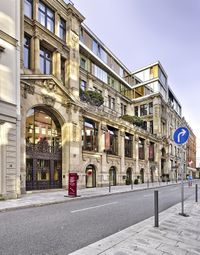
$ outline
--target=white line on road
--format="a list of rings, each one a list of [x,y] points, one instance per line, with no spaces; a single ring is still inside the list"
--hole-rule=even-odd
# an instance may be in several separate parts
[[[179,189],[177,188],[174,188],[170,189],[170,191],[173,191]]]
[[[111,202],[113,203],[109,203],[96,206],[85,208],[71,211],[71,213],[76,213],[77,212],[89,210],[97,208],[102,207],[109,205],[117,204],[119,202]]]
[[[147,194],[149,195],[144,195],[144,197],[150,197],[154,194]]]

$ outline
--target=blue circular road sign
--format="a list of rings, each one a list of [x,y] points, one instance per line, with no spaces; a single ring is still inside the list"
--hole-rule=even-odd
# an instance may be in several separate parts
[[[173,136],[174,140],[174,142],[180,145],[181,144],[183,144],[188,140],[189,136],[189,132],[188,128],[184,127],[180,127],[176,129]]]

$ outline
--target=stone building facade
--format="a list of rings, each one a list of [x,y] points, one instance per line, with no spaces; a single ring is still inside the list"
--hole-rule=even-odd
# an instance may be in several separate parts
[[[20,154],[20,5],[19,1],[13,1],[9,0],[7,1],[0,1],[0,78],[0,199],[5,198],[16,198],[20,193],[20,160],[19,162]]]
[[[181,106],[168,84],[167,75],[160,62],[155,63],[132,73],[96,36],[83,22],[84,18],[71,2],[60,0],[21,0],[21,41],[22,45],[21,56],[21,123],[20,146],[20,182],[17,187],[21,194],[31,190],[67,188],[69,173],[78,173],[78,188],[88,188],[113,185],[172,180],[178,179],[178,169],[174,170],[180,159],[178,149],[174,143],[172,135],[174,130],[182,123]]]

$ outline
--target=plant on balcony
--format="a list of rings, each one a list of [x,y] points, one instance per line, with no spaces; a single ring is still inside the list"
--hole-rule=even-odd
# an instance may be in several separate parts
[[[81,100],[91,104],[92,105],[99,107],[100,106],[104,103],[104,99],[102,95],[98,92],[96,91],[92,91],[90,90],[86,91],[80,90],[80,98]]]
[[[124,120],[137,126],[142,127],[143,125],[143,121],[140,117],[136,116],[127,115],[123,115],[122,118]]]

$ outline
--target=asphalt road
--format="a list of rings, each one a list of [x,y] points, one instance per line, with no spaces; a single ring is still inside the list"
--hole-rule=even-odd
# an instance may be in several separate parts
[[[152,216],[154,212],[154,190],[149,190],[139,191],[120,194],[114,194],[109,196],[79,200],[65,203],[34,208],[24,209],[0,213],[0,255],[27,255],[31,254],[38,255],[46,255],[67,254],[114,233]],[[159,210],[161,211],[181,201],[181,190],[180,185],[163,187],[159,189]],[[185,186],[185,198],[194,193],[194,187],[190,188]]]

